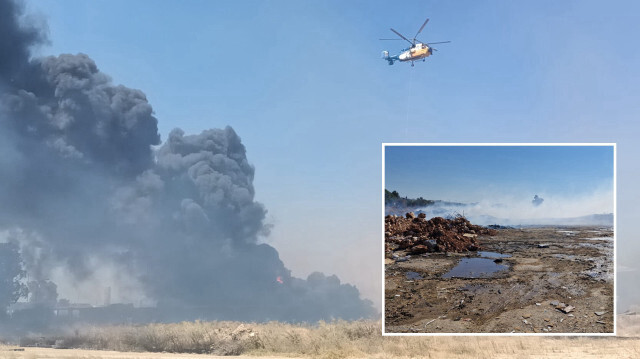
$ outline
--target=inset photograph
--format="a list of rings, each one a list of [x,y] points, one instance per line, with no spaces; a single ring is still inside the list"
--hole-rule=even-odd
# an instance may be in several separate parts
[[[615,249],[615,144],[383,144],[384,232],[384,333],[482,333],[551,335],[558,334],[611,335],[615,333],[614,253]]]

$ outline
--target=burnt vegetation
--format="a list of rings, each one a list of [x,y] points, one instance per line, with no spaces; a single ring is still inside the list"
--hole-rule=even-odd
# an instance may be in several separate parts
[[[414,199],[406,197],[401,197],[399,193],[395,190],[391,192],[385,189],[385,205],[389,206],[402,207],[422,207],[432,205],[438,202],[433,200],[428,200],[421,197]]]

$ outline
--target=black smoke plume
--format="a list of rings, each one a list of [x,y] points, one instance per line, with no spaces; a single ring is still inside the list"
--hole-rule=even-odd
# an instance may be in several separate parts
[[[314,273],[305,280],[292,277],[273,247],[259,241],[269,231],[264,221],[266,209],[254,199],[254,169],[247,160],[244,145],[232,128],[206,130],[197,135],[186,135],[176,128],[161,145],[156,118],[143,92],[117,85],[85,54],[32,58],[29,50],[47,39],[42,33],[22,21],[20,5],[13,1],[0,0],[0,204],[0,241],[18,246],[34,297],[48,304],[73,289],[80,293],[103,292],[108,285],[120,301],[151,303],[162,309],[153,320],[216,319],[309,321],[336,318],[352,319],[371,316],[374,312],[369,301],[361,299],[355,286],[340,283],[337,277]]]

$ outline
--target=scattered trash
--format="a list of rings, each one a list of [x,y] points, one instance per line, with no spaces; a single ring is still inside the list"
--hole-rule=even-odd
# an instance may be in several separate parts
[[[562,312],[566,314],[567,314],[574,310],[576,308],[570,305],[568,305],[563,307],[559,306],[555,308],[558,309]],[[561,304],[563,304],[562,302]]]
[[[558,306],[560,303],[559,301],[555,300],[554,300],[550,302],[550,305],[554,306]]]
[[[424,325],[425,327],[436,320],[437,319],[434,319],[428,322]]]
[[[541,303],[535,303],[536,306],[541,306]]]
[[[605,311],[599,311],[601,312],[596,312],[594,313],[598,316],[601,316],[605,314],[607,312]]]
[[[487,228],[494,229],[513,229],[516,227],[509,226],[505,226],[497,224],[490,224],[492,225],[488,225]]]
[[[538,243],[537,248],[549,248],[549,244],[539,244]]]
[[[416,245],[412,247],[407,251],[411,254],[422,254],[430,252],[428,247],[424,245]]]

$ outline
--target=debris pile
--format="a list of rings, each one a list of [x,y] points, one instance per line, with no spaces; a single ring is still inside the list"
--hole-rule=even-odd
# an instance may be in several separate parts
[[[385,249],[387,253],[401,249],[405,250],[411,254],[417,254],[442,251],[449,252],[476,251],[480,248],[477,235],[496,235],[496,230],[472,224],[463,216],[459,216],[453,219],[448,219],[437,217],[427,220],[425,214],[421,213],[416,216],[413,212],[409,212],[404,217],[389,215],[385,217]]]

